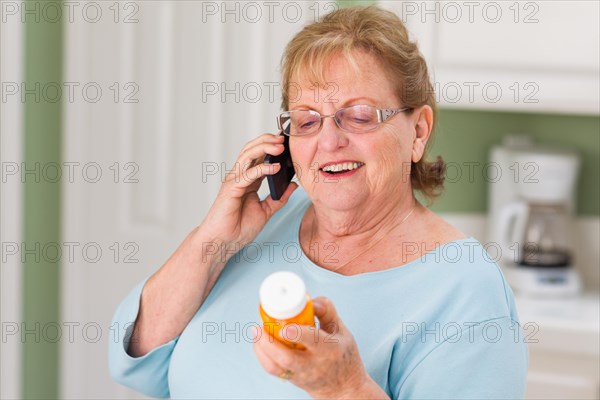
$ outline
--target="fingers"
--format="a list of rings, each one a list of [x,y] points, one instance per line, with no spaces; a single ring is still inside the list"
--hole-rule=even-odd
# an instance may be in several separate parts
[[[228,175],[226,176],[224,184],[221,189],[221,192],[225,193],[229,197],[236,197],[240,198],[251,192],[255,192],[259,189],[262,179],[267,175],[272,175],[278,172],[281,167],[279,163],[269,164],[263,164],[265,163],[253,167],[246,171],[230,171]]]
[[[283,143],[285,138],[281,135],[265,134],[247,143],[241,151],[237,161],[242,165],[242,169],[247,169],[263,162],[266,154],[279,155],[284,149]]]
[[[270,197],[272,196],[268,196],[263,200],[262,204],[269,217],[283,207],[288,201],[293,192],[298,188],[298,184],[294,182],[290,182],[288,186],[282,196],[279,200],[274,200]]]
[[[284,370],[293,370],[296,366],[296,361],[297,354],[294,354],[295,350],[290,349],[267,334],[267,332],[260,328],[255,328],[253,348],[260,363],[267,372],[275,376],[279,376]]]
[[[344,334],[345,328],[332,302],[328,298],[320,296],[313,299],[312,301],[315,314],[319,320],[320,328],[296,324],[288,324],[280,333],[282,338],[291,342],[302,344],[308,349],[313,349],[320,343],[326,344],[339,342],[340,336]]]
[[[238,157],[233,169],[230,170],[224,181],[228,183],[234,182],[236,187],[245,191],[250,186],[258,181],[262,180],[267,175],[271,175],[277,173],[281,167],[278,163],[270,164],[265,164],[264,159],[267,154],[278,155],[284,151],[283,141],[283,137],[270,134],[264,134],[246,144]]]
[[[319,346],[339,343],[340,339],[337,335],[338,332],[336,328],[331,327],[331,331],[327,331],[310,326],[294,324],[290,324],[281,330],[281,337],[290,342],[300,344],[304,346],[308,352],[319,352]]]
[[[248,169],[260,163],[264,160],[266,154],[277,155],[281,154],[284,150],[284,146],[283,143],[260,143],[260,144],[245,150],[239,155],[238,161],[240,165],[242,170]]]
[[[321,328],[322,329],[329,333],[337,332],[343,328],[343,324],[332,302],[328,298],[324,297],[317,297],[313,299],[313,307],[316,315],[319,320]]]
[[[277,376],[285,369],[277,364],[265,351],[262,346],[260,346],[255,343],[254,346],[254,350],[257,358],[259,362],[265,370],[268,373],[272,375]]]
[[[346,388],[348,393],[362,386],[368,375],[361,360],[356,343],[347,328],[342,335],[335,332],[329,332],[306,325],[288,324],[281,331],[281,338],[296,343],[302,344],[305,348],[293,349],[280,343],[267,334],[259,336],[255,335],[254,349],[258,359],[265,370],[272,375],[291,380],[295,385],[305,390],[314,398],[335,398],[330,393],[341,393],[341,388]],[[331,301],[323,297],[313,299],[313,307],[321,322],[341,324],[341,321]]]
[[[283,143],[284,139],[283,135],[277,135],[268,133],[259,136],[256,138],[250,141],[243,147],[241,153],[259,144],[264,143]]]

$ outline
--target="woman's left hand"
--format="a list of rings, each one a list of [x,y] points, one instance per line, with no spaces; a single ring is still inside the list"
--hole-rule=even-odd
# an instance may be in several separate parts
[[[384,391],[370,378],[361,360],[355,340],[350,332],[340,319],[331,301],[324,297],[313,298],[314,311],[320,323],[320,329],[292,324],[281,330],[282,336],[289,341],[302,344],[306,349],[293,349],[282,344],[266,333],[264,329],[255,329],[254,350],[260,363],[267,372],[280,378],[289,379],[292,383],[308,392],[314,398],[388,398]]]

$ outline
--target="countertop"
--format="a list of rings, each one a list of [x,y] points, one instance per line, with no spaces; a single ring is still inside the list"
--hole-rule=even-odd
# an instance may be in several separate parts
[[[538,349],[561,353],[565,352],[596,357],[600,356],[600,293],[586,293],[579,296],[570,298],[552,299],[530,298],[516,295],[515,299],[520,321],[524,331],[525,339],[531,349]]]

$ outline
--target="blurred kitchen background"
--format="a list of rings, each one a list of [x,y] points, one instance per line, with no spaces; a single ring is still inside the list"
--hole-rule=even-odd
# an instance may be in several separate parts
[[[340,6],[370,2],[298,1],[258,2],[226,1],[1,1],[1,153],[2,159],[1,398],[135,398],[140,396],[112,382],[107,371],[107,343],[124,327],[110,326],[112,312],[128,291],[162,264],[189,231],[198,224],[217,193],[222,175],[230,168],[244,143],[263,132],[275,132],[275,116],[279,110],[279,61],[285,44],[304,24]],[[446,194],[431,207],[465,232],[490,245],[491,256],[499,240],[527,237],[543,249],[556,250],[565,257],[525,262],[524,256],[498,260],[506,271],[525,272],[516,300],[531,354],[527,398],[598,398],[600,394],[599,358],[600,222],[600,13],[598,1],[430,2],[393,1],[380,3],[401,15],[431,66],[441,110],[432,155],[442,154],[449,165]],[[539,176],[533,193],[523,193],[523,182]],[[502,210],[519,202],[521,213],[512,215]]]

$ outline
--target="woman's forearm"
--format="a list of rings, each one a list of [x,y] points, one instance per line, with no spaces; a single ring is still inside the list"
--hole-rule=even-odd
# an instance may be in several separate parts
[[[134,357],[141,357],[153,349],[172,340],[180,334],[195,314],[210,292],[224,267],[227,260],[221,244],[203,235],[200,227],[192,231],[169,259],[146,283],[143,289],[140,303],[140,307],[128,348],[128,353]]]

